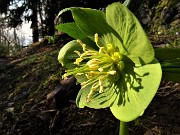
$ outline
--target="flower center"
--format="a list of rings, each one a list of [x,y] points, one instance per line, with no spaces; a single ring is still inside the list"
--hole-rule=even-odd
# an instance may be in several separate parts
[[[88,48],[82,41],[78,40],[77,41],[82,47],[83,48],[83,52],[82,54],[78,51],[75,50],[74,52],[78,54],[79,58],[76,59],[74,63],[75,64],[77,65],[77,68],[69,70],[67,70],[67,73],[63,76],[68,76],[73,74],[76,75],[84,75],[86,76],[88,80],[82,83],[81,82],[82,87],[85,87],[89,85],[92,85],[89,93],[87,96],[87,102],[91,101],[92,96],[95,91],[99,91],[99,93],[102,93],[104,89],[103,83],[108,80],[109,81],[117,81],[120,75],[120,73],[124,68],[123,55],[111,44],[107,44],[106,46],[102,47],[101,48],[98,44],[98,34],[95,34],[95,42],[98,47],[99,47],[99,51],[97,51],[91,48]]]

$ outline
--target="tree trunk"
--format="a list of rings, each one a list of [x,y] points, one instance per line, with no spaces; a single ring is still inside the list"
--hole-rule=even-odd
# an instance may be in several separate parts
[[[47,1],[47,10],[46,8],[47,16],[46,21],[47,35],[49,36],[53,36],[55,32],[54,22],[55,18],[56,6],[55,1]]]
[[[39,33],[40,37],[41,39],[41,37],[44,38],[47,34],[46,29],[44,25],[44,21],[43,16],[44,16],[43,9],[43,3],[39,1],[38,2],[38,11],[39,17],[40,21],[39,19],[40,23],[40,28],[41,32]]]
[[[37,1],[35,1],[32,6],[32,12],[33,12],[31,20],[32,20],[31,28],[32,28],[33,43],[40,41],[39,40],[38,24],[38,20],[37,15],[38,11],[37,13]]]
[[[2,46],[2,29],[0,27],[0,46]]]

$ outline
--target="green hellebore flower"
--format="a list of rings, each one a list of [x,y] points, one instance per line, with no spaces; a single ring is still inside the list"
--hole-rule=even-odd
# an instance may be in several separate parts
[[[112,46],[114,45],[108,44],[107,46],[101,47],[98,44],[98,35],[96,32],[95,37],[95,42],[97,46],[98,48],[99,46],[99,51],[95,50],[91,48],[86,47],[86,45],[79,40],[76,42],[79,43],[82,47],[83,51],[82,55],[79,51],[75,50],[74,52],[80,57],[78,58],[76,58],[75,62],[73,63],[77,65],[77,67],[73,69],[67,70],[67,72],[64,76],[74,75],[78,76],[79,75],[84,75],[88,78],[81,83],[83,89],[83,87],[85,88],[90,85],[91,87],[90,91],[86,98],[87,102],[90,102],[94,92],[99,91],[99,93],[103,93],[104,86],[103,85],[104,82],[109,81],[112,85],[115,81],[119,80],[118,79],[121,75],[120,71],[122,71],[124,67],[124,62],[122,61],[123,57],[123,55],[118,51],[118,47],[115,51],[115,47]]]
[[[159,86],[161,78],[161,67],[158,61],[154,57],[154,50],[142,27],[134,15],[124,6],[119,3],[114,3],[107,7],[105,13],[101,11],[87,8],[72,8],[66,9],[60,12],[61,15],[64,11],[71,10],[75,22],[57,25],[57,29],[68,34],[77,40],[70,41],[60,50],[58,59],[61,64],[67,68],[66,74],[64,76],[74,75],[79,83],[81,83],[81,88],[76,99],[77,106],[81,108],[85,107],[85,106],[96,109],[109,107],[114,116],[119,120],[127,122],[133,120],[139,116],[141,116],[153,98]]]

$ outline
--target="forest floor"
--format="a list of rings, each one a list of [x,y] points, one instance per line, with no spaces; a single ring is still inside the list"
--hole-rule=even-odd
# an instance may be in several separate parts
[[[32,45],[28,48],[21,51],[15,57],[6,59],[4,58],[0,59],[0,135],[117,135],[119,128],[119,122],[110,112],[109,108],[96,110],[88,108],[80,109],[76,107],[75,100],[78,91],[80,87],[75,85],[75,80],[72,78],[66,80],[62,80],[61,77],[64,72],[64,68],[58,63],[57,59],[58,53],[61,47],[71,39],[63,35],[54,43],[49,43],[44,40]],[[180,135],[180,84],[178,83],[163,80],[154,98],[143,115],[134,121],[129,123],[129,135]],[[158,45],[162,44],[153,38],[150,38],[152,42]]]

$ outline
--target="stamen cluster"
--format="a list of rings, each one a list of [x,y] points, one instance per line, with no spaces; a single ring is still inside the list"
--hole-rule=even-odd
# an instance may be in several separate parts
[[[122,61],[123,57],[123,56],[112,44],[108,44],[103,47],[99,46],[98,43],[98,34],[95,34],[95,42],[99,49],[99,51],[97,51],[93,49],[86,46],[82,41],[78,40],[76,41],[82,46],[83,52],[83,53],[80,52],[75,50],[74,52],[79,56],[75,61],[74,64],[78,65],[77,66],[77,68],[69,70],[66,71],[68,72],[64,75],[66,76],[73,75],[84,75],[87,77],[87,81],[86,81],[82,83],[81,82],[82,88],[88,86],[88,85],[92,85],[89,93],[87,96],[87,102],[91,101],[92,96],[95,91],[99,91],[99,93],[103,93],[104,87],[103,85],[104,83],[107,79],[110,81],[117,81],[120,75],[120,73],[124,68],[124,62]]]

